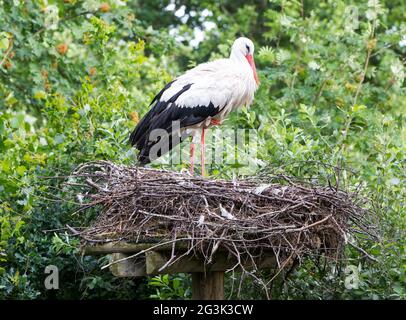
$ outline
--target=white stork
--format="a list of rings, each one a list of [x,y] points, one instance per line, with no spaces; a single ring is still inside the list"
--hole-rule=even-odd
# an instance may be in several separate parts
[[[201,64],[193,68],[166,85],[155,97],[151,103],[152,107],[149,111],[137,125],[130,137],[130,143],[139,150],[138,159],[141,164],[147,164],[174,147],[187,136],[194,136],[190,146],[190,170],[193,175],[194,168],[194,145],[195,139],[201,131],[201,173],[204,177],[205,130],[214,125],[219,125],[230,112],[243,105],[249,106],[252,102],[259,83],[253,56],[254,50],[254,44],[250,39],[243,37],[236,39],[232,47],[230,57],[226,59],[221,59]],[[166,139],[167,147],[152,156],[151,150],[163,139],[154,137],[152,132],[157,129],[165,130],[168,134]],[[178,130],[173,131],[176,121]]]

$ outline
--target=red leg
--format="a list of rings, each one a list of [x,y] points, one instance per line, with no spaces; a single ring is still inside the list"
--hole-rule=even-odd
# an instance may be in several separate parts
[[[203,126],[202,130],[201,139],[201,174],[204,178],[205,172],[205,129]]]
[[[193,175],[194,173],[194,160],[195,146],[193,142],[193,139],[190,143],[190,174]]]
[[[221,121],[216,119],[211,119],[210,124],[215,125],[220,125],[221,123]]]

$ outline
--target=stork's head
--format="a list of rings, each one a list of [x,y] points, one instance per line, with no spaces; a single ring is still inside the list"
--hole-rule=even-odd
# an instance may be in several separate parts
[[[231,58],[236,58],[240,60],[246,60],[252,69],[254,78],[257,84],[259,84],[259,81],[257,73],[253,56],[254,52],[254,46],[253,42],[249,39],[244,37],[240,37],[234,41],[231,51],[230,59]]]

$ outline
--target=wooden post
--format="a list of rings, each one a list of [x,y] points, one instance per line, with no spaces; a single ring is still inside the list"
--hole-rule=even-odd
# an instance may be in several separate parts
[[[225,270],[235,269],[236,259],[226,252],[220,250],[212,257],[212,261],[206,264],[205,258],[194,253],[182,257],[171,263],[169,263],[173,257],[172,244],[158,247],[153,243],[109,243],[101,245],[82,247],[83,254],[98,255],[111,254],[111,261],[117,263],[111,264],[110,269],[116,277],[135,277],[150,276],[160,274],[192,273],[192,299],[197,300],[224,300],[224,278]],[[243,264],[245,270],[252,270],[274,268],[276,264],[276,259],[273,252],[263,252],[255,260],[237,261]],[[182,255],[188,248],[188,243],[178,243],[179,252],[175,252],[176,255]],[[127,259],[125,258],[142,251],[144,251],[142,255]],[[151,251],[152,246],[156,247]]]
[[[208,272],[204,273],[202,272],[198,272],[192,273],[192,300],[224,300],[224,272]]]

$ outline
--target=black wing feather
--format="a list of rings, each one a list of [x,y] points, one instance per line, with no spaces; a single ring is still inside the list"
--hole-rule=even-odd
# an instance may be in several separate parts
[[[164,92],[170,87],[175,80],[174,80],[165,85],[165,87],[155,96],[150,104],[150,106],[154,104],[155,100],[157,102],[138,124],[131,134],[130,138],[130,142],[133,147],[135,145],[138,146],[138,142],[143,134],[146,130],[149,123],[154,115],[158,114],[163,111],[166,107],[168,105],[164,102],[159,101]]]
[[[153,100],[151,104],[156,103],[137,125],[130,137],[131,145],[135,146],[140,151],[138,158],[141,164],[146,164],[153,160],[149,158],[150,149],[159,141],[149,141],[149,137],[151,132],[156,129],[165,129],[169,134],[169,151],[182,141],[185,137],[180,137],[180,139],[173,139],[172,134],[172,127],[173,121],[179,121],[180,127],[185,127],[197,124],[209,117],[213,117],[219,112],[220,108],[215,106],[211,103],[207,106],[180,107],[176,104],[176,100],[185,92],[191,88],[192,84],[186,85],[178,92],[167,101],[159,101],[164,91],[168,89],[173,82],[166,85]],[[158,153],[158,157],[162,155]]]

